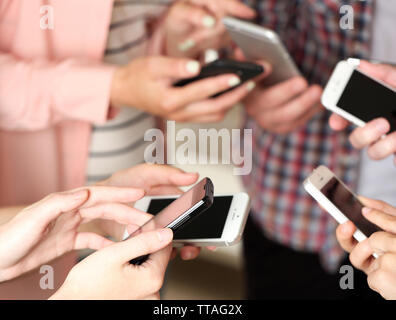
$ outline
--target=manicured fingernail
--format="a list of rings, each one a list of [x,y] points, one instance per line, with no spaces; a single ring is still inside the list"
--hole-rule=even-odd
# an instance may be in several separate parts
[[[195,61],[189,61],[186,65],[186,69],[189,73],[193,74],[197,74],[199,72],[200,66],[199,62]]]
[[[172,231],[168,228],[164,229],[162,229],[157,232],[157,234],[159,242],[167,242],[171,239],[173,235]]]
[[[375,121],[375,126],[378,131],[379,132],[383,134],[387,133],[389,131],[390,127],[388,121],[384,119],[379,119]]]
[[[234,77],[230,78],[229,82],[229,86],[232,87],[234,87],[240,84],[241,82],[241,80],[237,77]]]
[[[194,40],[190,39],[189,39],[185,41],[179,45],[179,49],[181,52],[185,52],[193,48],[195,45],[196,44]]]
[[[202,19],[202,25],[207,28],[213,28],[216,24],[216,20],[213,16],[207,15]]]
[[[248,82],[247,86],[247,90],[250,92],[256,87],[256,83],[252,81]]]
[[[363,215],[369,215],[372,211],[372,209],[366,207],[365,206],[362,210]]]

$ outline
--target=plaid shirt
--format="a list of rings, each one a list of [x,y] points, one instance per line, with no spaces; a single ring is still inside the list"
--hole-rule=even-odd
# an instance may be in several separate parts
[[[359,152],[353,149],[348,140],[349,131],[335,132],[328,127],[329,112],[323,110],[303,127],[286,135],[278,135],[265,131],[251,117],[246,120],[246,128],[253,128],[253,174],[244,177],[244,183],[253,198],[252,206],[253,218],[262,228],[267,236],[276,241],[300,251],[318,252],[325,268],[329,271],[336,271],[345,255],[337,243],[335,236],[336,223],[331,216],[323,212],[302,187],[303,180],[318,166],[323,164],[329,167],[345,182],[354,189],[357,184],[359,161]],[[370,54],[371,27],[373,18],[374,0],[359,1],[345,0],[248,0],[244,1],[258,11],[257,23],[275,30],[283,40],[300,69],[309,82],[324,85],[338,61],[348,57],[368,58]],[[341,16],[339,7],[346,4],[353,6],[355,17],[355,30],[342,30],[339,25]]]

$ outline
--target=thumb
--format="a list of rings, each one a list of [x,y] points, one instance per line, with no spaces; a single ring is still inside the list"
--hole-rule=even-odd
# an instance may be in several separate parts
[[[135,258],[157,252],[170,244],[173,238],[173,234],[172,230],[168,228],[164,228],[153,231],[142,233],[136,236],[126,240],[118,243],[112,246],[107,248],[112,256],[113,261],[117,261],[123,264],[126,263]]]
[[[160,57],[151,58],[151,69],[157,77],[164,78],[171,78],[175,79],[190,78],[198,75],[201,69],[200,63],[198,61],[189,59],[181,58]]]

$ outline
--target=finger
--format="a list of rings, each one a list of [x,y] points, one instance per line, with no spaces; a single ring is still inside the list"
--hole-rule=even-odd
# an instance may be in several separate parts
[[[368,239],[365,240],[357,244],[350,254],[350,260],[353,265],[358,269],[363,271],[367,274],[371,271],[371,267],[374,260],[373,256],[372,256],[374,252],[373,248],[371,247]]]
[[[224,4],[225,8],[225,14],[228,15],[245,19],[251,19],[255,17],[256,15],[256,11],[244,4],[238,0],[221,0]]]
[[[89,197],[89,193],[87,189],[78,189],[67,192],[61,193],[55,193],[48,196],[47,197],[31,206],[24,209],[22,214],[25,215],[25,214],[34,215],[38,217],[41,224],[46,225],[51,221],[56,218],[63,213],[74,210],[86,203]]]
[[[173,186],[159,186],[151,189],[151,191],[147,194],[152,196],[165,195],[176,195],[183,194],[183,191],[177,187]]]
[[[147,189],[151,189],[157,186],[188,186],[196,182],[199,176],[198,173],[194,173],[186,172],[178,168],[167,165],[157,165],[145,164],[140,166],[141,168],[140,172],[142,184],[145,184]],[[129,175],[126,171],[125,176]]]
[[[349,122],[340,116],[336,114],[332,114],[329,120],[329,124],[332,129],[336,131],[340,131],[345,129],[349,126]]]
[[[359,66],[359,70],[365,73],[374,78],[382,81],[394,87],[396,87],[396,69],[393,67],[388,65],[382,64],[375,64],[362,60]]]
[[[158,78],[173,79],[180,79],[193,77],[199,74],[201,70],[201,66],[199,62],[194,60],[183,58],[162,57],[152,57],[147,60],[148,66],[148,72]]]
[[[227,113],[223,112],[219,112],[221,113],[207,114],[203,115],[194,117],[194,119],[186,119],[185,123],[186,122],[190,122],[192,121],[195,123],[218,123],[224,120],[225,117]]]
[[[145,195],[145,191],[141,189],[133,188],[108,187],[103,186],[95,186],[87,188],[89,191],[89,197],[87,201],[83,205],[84,208],[93,206],[98,204],[111,202],[128,203],[134,202],[140,199]]]
[[[304,114],[297,119],[295,121],[288,124],[279,125],[277,124],[275,128],[274,127],[273,132],[281,134],[286,134],[303,126],[315,115],[319,112],[323,110],[322,109],[319,105],[315,105],[317,106],[314,106],[310,109]]]
[[[142,225],[153,217],[151,215],[136,209],[127,205],[115,203],[106,203],[87,208],[84,208],[79,210],[81,217],[84,218],[84,222],[96,219],[100,219],[113,220],[121,224],[129,224]]]
[[[170,14],[171,14],[170,18],[174,28],[180,27],[179,24],[181,23],[186,24],[191,27],[203,28],[213,28],[216,24],[216,18],[210,14],[208,12],[205,8],[198,6],[194,6],[186,2],[179,2],[175,8]]]
[[[363,205],[369,208],[386,213],[390,215],[396,216],[396,208],[389,204],[385,202],[380,200],[376,200],[359,196],[359,200],[363,203]]]
[[[372,144],[373,143],[378,140],[390,130],[390,125],[386,119],[381,118],[372,121],[368,123],[363,127],[356,128],[350,136],[350,141],[353,146],[358,149],[361,149]]]
[[[356,230],[356,228],[352,222],[350,221],[349,221],[343,224],[342,224],[337,227],[336,232],[337,239],[342,248],[349,253],[354,249],[358,242],[355,240],[353,236]]]
[[[379,255],[389,252],[395,253],[396,251],[396,236],[387,232],[376,232],[369,238],[369,242],[374,251]]]
[[[316,114],[322,110],[319,104],[313,106],[302,115],[294,121],[290,122],[282,123],[273,123],[271,120],[271,112],[262,112],[260,115],[256,116],[256,121],[264,128],[271,130],[271,132],[281,135],[287,134],[294,130],[298,129],[298,128],[303,126]]]
[[[266,89],[254,91],[249,97],[249,101],[257,101],[256,103],[252,103],[253,107],[251,109],[251,113],[255,114],[259,113],[266,109],[274,109],[280,106],[285,104],[291,100],[298,95],[304,92],[308,87],[307,81],[301,77],[296,77]],[[259,101],[263,101],[260,104]],[[265,105],[262,104],[265,102]]]
[[[233,88],[239,85],[241,81],[239,77],[233,74],[226,74],[205,79],[197,81],[193,83],[180,88],[173,88],[170,92],[167,97],[167,102],[165,108],[170,111],[175,111],[188,105],[192,103],[207,99],[212,96],[223,91]]]
[[[170,244],[173,238],[172,230],[167,228],[165,229],[161,229],[138,234],[138,235],[127,240],[115,244],[107,249],[112,249],[107,252],[113,260],[123,263],[127,263],[131,260],[138,257],[154,253],[164,248]]]
[[[172,114],[172,119],[184,122],[188,121],[195,122],[195,118],[197,118],[205,115],[209,115],[216,114],[216,115],[223,114],[243,99],[254,87],[254,82],[249,82],[249,83],[233,90],[220,96],[216,98],[203,101],[198,103],[194,103],[179,111]]]
[[[208,48],[217,49],[221,47],[223,43],[227,43],[227,41],[230,41],[227,34],[225,33],[225,29],[222,24],[218,24],[217,26],[209,28],[201,28],[197,30],[192,32],[184,41],[179,44],[179,50],[183,52],[189,52],[190,54],[194,53],[198,54]]]
[[[246,58],[241,48],[237,47],[236,47],[233,52],[233,57],[235,60],[242,61],[246,61]]]
[[[280,107],[275,111],[271,112],[270,120],[269,122],[273,124],[291,123],[303,115],[318,104],[322,91],[319,86],[311,86],[307,91],[297,98],[296,98],[282,107]]]
[[[384,159],[396,153],[396,132],[393,132],[369,147],[368,152],[369,157],[374,160],[379,160]]]
[[[237,0],[220,0],[216,1],[198,0],[191,0],[189,1],[199,6],[204,6],[219,17],[223,17],[225,15],[230,15],[246,19],[250,19],[255,17],[256,13],[254,10],[242,3]]]
[[[396,217],[385,213],[380,211],[379,211],[366,207],[362,209],[363,216],[369,221],[373,223],[378,226],[385,231],[396,233]]]
[[[176,248],[173,248],[171,253],[170,260],[172,260],[177,257],[178,252]]]
[[[199,254],[201,250],[200,248],[192,246],[184,246],[180,251],[180,256],[182,260],[192,260],[198,257]]]
[[[99,235],[95,233],[83,232],[79,232],[78,234],[77,232],[74,242],[73,249],[76,250],[86,249],[99,250],[108,246],[114,243],[114,242]]]

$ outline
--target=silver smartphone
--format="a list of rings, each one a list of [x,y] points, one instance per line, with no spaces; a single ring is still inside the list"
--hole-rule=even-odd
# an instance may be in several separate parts
[[[246,58],[253,61],[264,60],[270,63],[272,67],[272,73],[263,82],[264,84],[269,86],[283,82],[293,77],[301,75],[297,67],[282,41],[275,32],[267,28],[242,20],[230,17],[224,17],[223,22],[229,34],[233,40],[241,49],[245,55]]]

